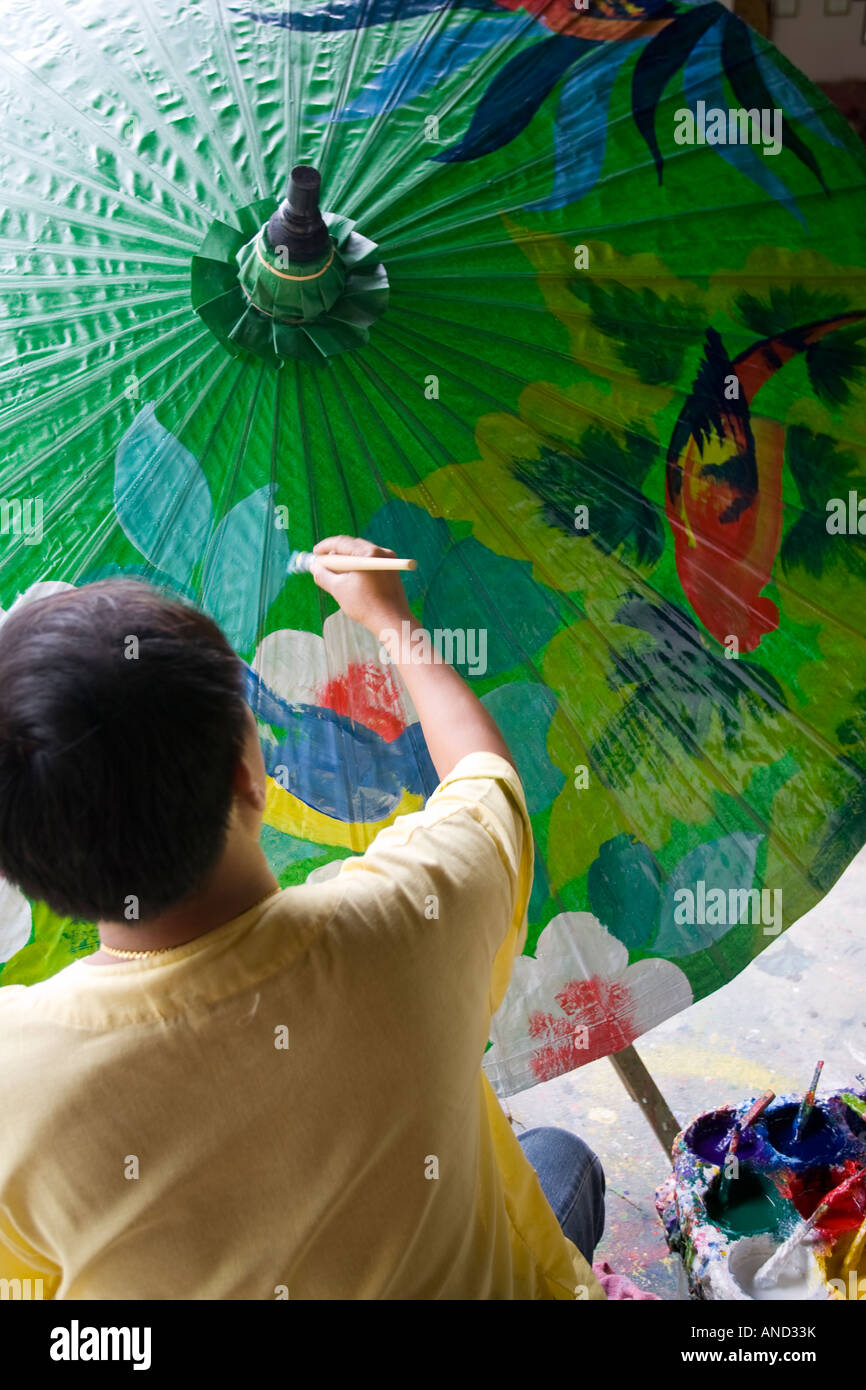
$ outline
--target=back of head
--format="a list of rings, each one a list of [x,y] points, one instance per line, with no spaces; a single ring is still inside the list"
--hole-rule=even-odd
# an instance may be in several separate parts
[[[105,580],[23,604],[0,626],[0,871],[30,897],[46,901],[56,912],[87,920],[147,920],[193,892],[219,858],[224,845],[233,796],[234,772],[244,741],[246,721],[242,665],[215,624],[203,614],[135,579]]]

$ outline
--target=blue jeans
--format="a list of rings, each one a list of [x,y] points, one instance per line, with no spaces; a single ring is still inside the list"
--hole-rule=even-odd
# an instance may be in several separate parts
[[[543,1191],[564,1233],[577,1247],[588,1263],[592,1263],[594,1252],[602,1237],[605,1220],[604,1198],[605,1182],[602,1166],[598,1158],[585,1142],[571,1132],[553,1127],[538,1127],[517,1135],[526,1157],[535,1169]]]

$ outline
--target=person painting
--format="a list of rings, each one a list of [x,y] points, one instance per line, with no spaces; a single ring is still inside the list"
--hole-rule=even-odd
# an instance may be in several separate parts
[[[603,1228],[604,1181],[599,1161],[578,1137],[541,1128],[516,1138],[481,1068],[489,1027],[526,937],[534,849],[522,785],[497,726],[457,673],[445,664],[399,665],[441,782],[421,812],[400,816],[329,880],[280,889],[259,844],[267,777],[253,716],[244,699],[244,667],[210,618],[138,580],[113,578],[23,604],[0,627],[0,872],[59,913],[99,924],[99,948],[38,985],[0,988],[0,1279],[41,1279],[45,1297],[60,1299],[602,1299],[605,1292],[589,1267]],[[330,573],[315,565],[314,577],[350,617],[378,635],[412,619],[398,575]],[[319,543],[315,553],[392,554],[360,539],[338,536]]]

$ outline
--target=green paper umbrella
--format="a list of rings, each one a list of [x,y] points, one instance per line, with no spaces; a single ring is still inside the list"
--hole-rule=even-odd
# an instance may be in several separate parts
[[[219,620],[245,663],[271,781],[262,843],[283,885],[333,872],[397,815],[421,806],[437,782],[413,708],[373,640],[343,618],[307,578],[285,579],[289,553],[335,531],[363,534],[419,561],[406,590],[433,643],[467,675],[515,748],[534,829],[537,853],[526,949],[494,1025],[485,1067],[503,1094],[615,1050],[732,977],[826,892],[866,838],[863,467],[866,348],[866,164],[862,147],[822,96],[767,43],[717,4],[477,0],[334,0],[256,12],[221,3],[36,3],[6,12],[0,51],[2,98],[0,605],[6,610],[56,586],[135,572],[199,602]],[[93,925],[63,920],[0,883],[0,985],[41,980],[96,944]]]

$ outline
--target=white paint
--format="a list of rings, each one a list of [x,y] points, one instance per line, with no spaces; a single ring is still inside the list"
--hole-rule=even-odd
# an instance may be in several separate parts
[[[803,1242],[794,1248],[779,1273],[777,1280],[772,1286],[761,1288],[755,1285],[755,1275],[779,1247],[771,1235],[760,1235],[752,1237],[743,1237],[730,1247],[725,1275],[732,1292],[716,1296],[755,1300],[824,1300],[828,1298],[827,1287],[821,1276],[812,1247]]]

